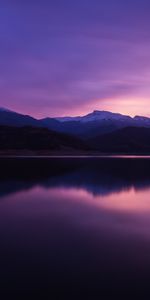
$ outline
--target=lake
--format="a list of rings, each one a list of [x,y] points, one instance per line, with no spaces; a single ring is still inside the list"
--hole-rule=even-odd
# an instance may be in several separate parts
[[[0,290],[1,298],[17,296],[21,299],[37,295],[44,299],[63,299],[107,299],[135,299],[139,296],[143,299],[149,299],[150,263],[150,158],[120,157],[86,158],[58,158],[0,158],[0,278],[1,286]]]

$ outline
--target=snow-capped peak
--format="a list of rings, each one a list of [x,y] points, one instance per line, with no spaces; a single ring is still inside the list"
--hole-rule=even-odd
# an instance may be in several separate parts
[[[57,118],[55,119],[61,122],[78,121],[82,122],[82,123],[98,121],[105,120],[124,120],[131,119],[131,117],[124,115],[122,115],[118,113],[114,113],[107,111],[102,111],[94,110],[93,112],[88,114],[84,116],[70,117],[63,117]]]
[[[114,113],[107,111],[100,111],[96,110],[91,113],[83,117],[82,120],[84,122],[96,121],[105,120],[121,120],[128,119],[131,117],[123,115],[122,115],[118,113]]]

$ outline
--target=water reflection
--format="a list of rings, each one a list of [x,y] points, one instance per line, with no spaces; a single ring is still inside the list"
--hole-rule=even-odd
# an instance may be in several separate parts
[[[77,299],[113,299],[117,297],[123,300],[123,295],[128,299],[141,295],[143,297],[149,295],[150,257],[150,159],[102,159],[8,159],[0,160],[1,171],[0,176],[0,238],[1,242],[0,253],[0,261],[1,269],[0,278],[2,286],[0,293],[14,295],[24,295],[39,294],[43,297],[47,295],[55,299],[52,293],[65,295],[65,299],[73,299],[73,295]]]
[[[65,189],[72,188],[82,189],[96,196],[101,195],[105,196],[114,193],[119,193],[122,191],[133,189],[137,191],[150,188],[150,159],[141,158],[137,159],[110,158],[96,159],[46,159],[15,159],[0,159],[0,198],[6,194],[32,188],[36,185],[47,188],[59,187],[67,188]]]

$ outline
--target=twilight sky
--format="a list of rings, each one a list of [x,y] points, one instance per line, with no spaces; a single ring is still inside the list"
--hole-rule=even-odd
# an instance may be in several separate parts
[[[150,116],[150,0],[144,0],[20,0],[0,0],[0,105],[23,113],[27,113],[37,117],[85,114],[96,109],[113,111],[133,115],[137,114]]]

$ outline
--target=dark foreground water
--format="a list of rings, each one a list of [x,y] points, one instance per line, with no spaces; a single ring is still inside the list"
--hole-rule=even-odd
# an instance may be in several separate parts
[[[92,158],[56,159],[21,158],[15,159],[0,159],[0,299],[11,299],[15,297],[21,299],[68,299],[150,299],[150,159],[134,158],[102,158],[96,159]]]

